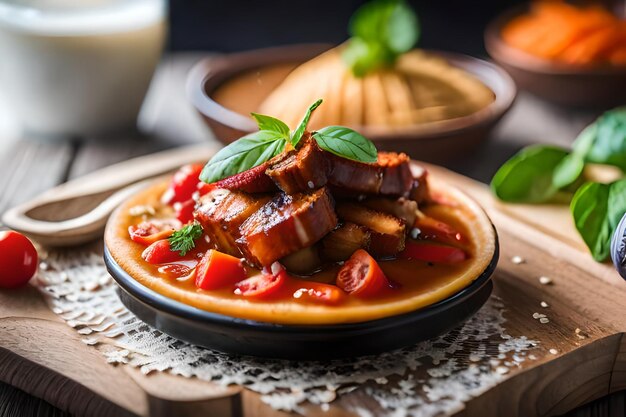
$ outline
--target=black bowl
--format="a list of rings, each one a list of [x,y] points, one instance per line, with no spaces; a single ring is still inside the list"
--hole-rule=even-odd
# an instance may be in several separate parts
[[[450,297],[427,307],[400,315],[364,322],[333,325],[284,325],[241,319],[201,310],[166,297],[140,284],[117,264],[105,247],[104,259],[107,269],[121,288],[119,295],[124,305],[140,319],[159,330],[176,338],[194,344],[225,353],[272,358],[310,360],[331,359],[375,354],[411,345],[434,337],[454,328],[474,314],[489,298],[493,285],[490,279],[497,265],[499,252],[497,243],[492,260],[483,272],[472,284]]]

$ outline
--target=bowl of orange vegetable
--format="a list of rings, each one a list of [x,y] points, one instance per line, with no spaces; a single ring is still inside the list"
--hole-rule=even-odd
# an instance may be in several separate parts
[[[493,58],[510,73],[520,88],[554,103],[577,107],[611,107],[624,104],[626,93],[626,22],[607,9],[598,5],[579,6],[559,1],[537,1],[527,5],[514,8],[494,20],[486,29],[485,38],[486,49]]]

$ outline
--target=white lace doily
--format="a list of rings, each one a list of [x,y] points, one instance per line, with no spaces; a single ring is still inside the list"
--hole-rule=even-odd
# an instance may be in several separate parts
[[[461,409],[466,401],[492,387],[523,361],[535,358],[527,353],[538,343],[523,336],[513,337],[505,332],[504,306],[496,297],[492,297],[479,312],[460,327],[435,339],[404,349],[370,357],[328,362],[294,362],[229,356],[182,342],[157,331],[139,320],[123,306],[117,295],[117,286],[106,271],[101,256],[91,252],[52,252],[42,261],[36,282],[52,310],[83,336],[83,341],[89,345],[97,345],[110,363],[139,367],[146,374],[155,371],[165,371],[186,377],[195,377],[222,385],[237,384],[261,394],[264,402],[277,409],[300,412],[304,403],[318,404],[324,409],[343,394],[361,388],[388,416],[429,416],[450,414]],[[346,402],[345,406],[363,417],[372,415],[364,406]]]

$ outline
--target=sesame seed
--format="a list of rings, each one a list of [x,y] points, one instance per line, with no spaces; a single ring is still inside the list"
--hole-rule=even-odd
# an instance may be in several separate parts
[[[511,258],[511,262],[515,264],[520,264],[525,263],[525,260],[521,257],[516,255]]]
[[[540,305],[542,306],[540,307],[547,308],[550,306],[544,301],[541,301]]]
[[[542,276],[538,278],[540,279],[539,280],[540,284],[545,285],[549,285],[553,283],[552,279],[546,276]]]
[[[558,350],[553,348],[549,350],[549,353],[553,355],[554,355],[558,354]]]
[[[549,319],[547,317],[543,317],[539,319],[540,323],[543,324],[549,323]]]
[[[500,366],[496,368],[496,372],[501,375],[505,374],[509,372],[509,368],[508,368],[504,366]]]

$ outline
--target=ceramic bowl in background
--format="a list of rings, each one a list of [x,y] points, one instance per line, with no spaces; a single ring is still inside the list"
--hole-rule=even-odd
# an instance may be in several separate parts
[[[249,116],[249,112],[256,111],[267,95],[298,65],[318,55],[332,46],[324,44],[306,44],[257,50],[204,59],[194,66],[188,77],[187,90],[190,100],[220,141],[227,144],[259,128]],[[510,76],[501,68],[489,62],[463,55],[444,52],[433,52],[446,59],[451,65],[461,68],[476,77],[495,93],[496,99],[486,107],[471,115],[443,121],[411,126],[406,128],[356,127],[360,132],[373,141],[380,150],[405,151],[413,157],[424,161],[444,163],[463,155],[487,138],[489,132],[511,106],[516,94],[516,87]]]
[[[584,108],[600,108],[604,109],[626,104],[626,67],[608,66],[578,66],[542,59],[529,54],[505,43],[501,36],[501,30],[509,21],[529,11],[529,5],[515,7],[502,14],[489,24],[485,32],[485,46],[491,57],[511,75],[521,90],[525,90],[548,101],[564,106]]]

